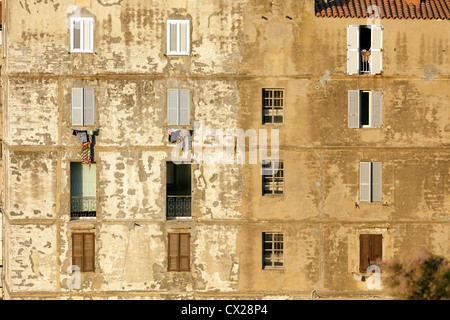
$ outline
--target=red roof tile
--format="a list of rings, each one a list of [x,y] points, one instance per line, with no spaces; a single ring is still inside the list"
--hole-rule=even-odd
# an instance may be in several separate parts
[[[450,20],[450,0],[315,0],[315,13],[317,17],[328,17],[367,18],[373,14],[377,17],[378,15],[382,18],[405,19],[437,19]]]

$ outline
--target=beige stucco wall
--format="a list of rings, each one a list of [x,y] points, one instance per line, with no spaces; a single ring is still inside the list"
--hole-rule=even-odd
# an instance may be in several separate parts
[[[206,297],[307,299],[315,288],[326,297],[373,296],[366,284],[353,278],[359,267],[359,233],[383,233],[383,259],[406,256],[422,245],[450,258],[448,206],[449,156],[449,63],[446,44],[450,36],[449,21],[405,20],[382,20],[384,48],[383,76],[346,76],[346,25],[367,23],[364,19],[316,19],[312,1],[277,0],[273,6],[261,0],[217,1],[169,0],[65,0],[34,3],[9,1],[4,11],[7,16],[7,54],[2,71],[4,95],[3,118],[5,289],[5,298],[134,298],[165,299]],[[166,161],[170,160],[171,147],[166,136],[166,89],[183,87],[191,91],[191,126],[199,120],[205,129],[280,129],[280,158],[285,161],[285,193],[281,196],[261,196],[260,164],[192,164],[192,219],[165,220]],[[94,148],[97,171],[97,218],[70,220],[70,161],[80,161],[81,146],[76,140],[71,123],[71,88],[81,86],[95,89],[95,129],[99,129]],[[383,127],[379,129],[349,129],[347,121],[347,91],[360,89],[383,91]],[[96,272],[83,273],[81,290],[67,289],[68,269],[72,263],[71,234],[78,231],[95,233]],[[358,161],[383,161],[383,203],[358,203]],[[69,54],[68,19],[72,14],[95,15],[95,54]],[[167,234],[182,231],[191,233],[191,272],[167,272]],[[191,56],[166,57],[166,19],[186,19],[191,21]],[[275,126],[261,125],[261,88],[285,88],[285,123]],[[278,270],[262,270],[262,232],[283,232],[285,268]],[[437,78],[423,77],[428,66],[435,67]],[[204,147],[212,146],[209,138],[204,138]]]

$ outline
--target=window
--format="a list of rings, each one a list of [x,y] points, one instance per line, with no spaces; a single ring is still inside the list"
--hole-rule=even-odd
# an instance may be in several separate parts
[[[284,161],[274,161],[264,160],[262,164],[263,186],[263,195],[271,195],[269,194],[276,195],[283,194],[284,190]]]
[[[191,217],[191,164],[176,164],[172,162],[167,162],[166,189],[166,195],[167,199],[166,208],[166,212],[167,218]]]
[[[382,124],[382,96],[380,91],[374,91],[348,90],[348,124],[349,128],[380,128]]]
[[[71,204],[71,217],[96,217],[96,164],[92,162],[90,167],[87,165],[80,162],[72,162],[70,165],[70,182]]]
[[[356,74],[378,74],[382,72],[382,27],[378,25],[359,26],[349,25],[347,29],[347,72],[349,75]]]
[[[74,88],[72,90],[72,125],[85,126],[89,126],[94,125],[95,113],[95,108],[94,89]]]
[[[72,264],[78,266],[81,272],[95,272],[95,235],[92,233],[72,233]]]
[[[263,124],[283,123],[284,96],[284,89],[262,89],[263,109]]]
[[[360,234],[360,272],[365,273],[370,265],[376,265],[381,261],[382,257],[382,234]]]
[[[168,271],[190,271],[190,233],[168,233]]]
[[[190,41],[190,20],[167,20],[167,55],[189,55]]]
[[[263,269],[270,268],[281,268],[284,266],[283,249],[283,233],[263,233]]]
[[[74,53],[93,53],[94,24],[94,18],[71,17],[70,20],[70,51]]]
[[[190,97],[189,90],[185,89],[168,89],[167,98],[167,119],[168,125],[190,125]]]
[[[361,202],[382,202],[382,162],[360,162],[360,177],[359,186],[360,192],[359,197]]]

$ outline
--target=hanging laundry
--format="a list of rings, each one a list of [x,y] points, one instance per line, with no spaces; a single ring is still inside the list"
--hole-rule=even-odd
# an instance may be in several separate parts
[[[77,141],[82,143],[86,143],[88,140],[86,131],[80,131],[78,132],[77,133]]]
[[[91,148],[93,132],[88,132],[87,135],[88,140],[84,143],[83,143],[81,152],[82,162],[90,167],[91,165]]]

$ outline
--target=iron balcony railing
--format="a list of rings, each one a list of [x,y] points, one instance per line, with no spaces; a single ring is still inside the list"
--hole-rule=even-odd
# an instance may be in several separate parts
[[[96,215],[96,197],[71,196],[71,217],[95,217]]]
[[[363,51],[365,52],[361,52],[360,59],[361,66],[360,69],[360,74],[370,74],[370,55],[371,55],[370,51]]]
[[[166,211],[166,215],[168,218],[187,217],[191,217],[191,196],[167,196]]]

